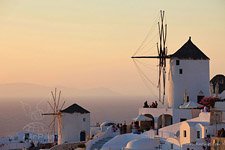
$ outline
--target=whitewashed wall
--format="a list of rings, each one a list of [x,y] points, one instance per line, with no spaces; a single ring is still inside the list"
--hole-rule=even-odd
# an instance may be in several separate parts
[[[160,115],[164,114],[168,114],[172,116],[173,118],[173,124],[176,123],[180,122],[181,117],[182,118],[191,119],[198,116],[200,112],[200,110],[196,109],[179,109],[163,108],[140,108],[139,111],[139,115],[142,114],[151,114],[154,118],[155,126],[157,129],[158,125],[158,119]],[[195,114],[194,116],[192,115]]]
[[[162,149],[165,150],[180,150],[181,148],[180,144],[178,139],[173,138],[169,138],[165,140],[165,144],[162,144]],[[173,146],[170,145],[173,144]]]
[[[197,102],[197,96],[201,90],[203,92],[205,96],[210,96],[209,91],[210,87],[209,83],[210,79],[209,74],[209,60],[180,60],[180,65],[176,65],[176,59],[171,59],[170,61],[170,65],[168,81],[168,103],[169,107],[177,108],[181,105],[183,104],[183,100],[185,91],[186,90],[189,97],[189,100],[192,101]],[[179,74],[179,69],[182,69],[183,74]]]
[[[80,141],[80,133],[81,131],[85,131],[86,132],[86,136],[89,136],[90,132],[90,113],[86,114],[74,113],[73,114],[67,113],[62,113],[62,143],[69,142],[67,143],[78,142]],[[83,121],[83,118],[85,118],[85,121]]]

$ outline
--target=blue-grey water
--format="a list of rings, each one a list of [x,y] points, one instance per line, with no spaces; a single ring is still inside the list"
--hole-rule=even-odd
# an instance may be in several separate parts
[[[13,135],[19,131],[21,131],[33,124],[39,123],[45,125],[49,125],[52,118],[49,116],[43,116],[40,114],[47,112],[51,112],[50,108],[47,103],[47,101],[52,99],[46,98],[0,98],[0,137],[3,136]],[[62,101],[66,101],[64,108],[74,103],[77,103],[83,107],[91,112],[91,124],[93,125],[97,122],[101,122],[106,120],[110,120],[120,122],[126,121],[128,122],[137,115],[139,106],[141,107],[145,99],[142,97],[113,97],[115,98],[109,97],[98,97],[92,98],[88,97],[86,98],[62,98],[61,102]]]

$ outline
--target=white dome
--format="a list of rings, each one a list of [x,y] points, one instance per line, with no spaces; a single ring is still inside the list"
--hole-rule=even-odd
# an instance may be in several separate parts
[[[149,150],[150,148],[154,148],[159,146],[159,141],[155,140],[157,139],[143,138],[139,138],[141,139],[136,139],[131,141],[126,145],[126,149],[129,150]]]
[[[107,122],[103,122],[100,126],[101,131],[104,132],[108,129],[107,128],[113,125],[115,125],[115,123],[114,122],[106,121]]]
[[[107,121],[103,122],[100,126],[100,127],[105,126],[109,126],[116,123],[113,122],[111,121]]]
[[[138,134],[134,134],[130,133],[128,134],[118,135],[103,145],[102,149],[100,150],[107,150],[111,149],[115,150],[119,150],[122,148],[120,147],[124,147],[128,144],[127,143],[135,139],[144,138],[146,137],[146,135]]]

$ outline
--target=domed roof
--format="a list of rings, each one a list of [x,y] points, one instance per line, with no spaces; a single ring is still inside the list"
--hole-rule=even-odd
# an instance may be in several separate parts
[[[108,150],[109,148],[114,149],[121,149],[119,148],[124,147],[128,144],[127,143],[135,139],[146,138],[146,135],[141,134],[137,134],[127,133],[129,134],[124,134],[115,136],[115,137],[103,145],[102,150]]]
[[[217,83],[219,87],[219,94],[221,94],[224,90],[225,92],[225,76],[222,74],[217,74],[217,75],[213,77],[210,81],[210,82],[213,86],[213,93],[215,93],[216,89],[215,91],[216,88]]]
[[[103,126],[108,126],[115,125],[115,123],[111,121],[107,121],[103,122],[100,126],[102,127]]]
[[[136,139],[131,141],[127,143],[126,148],[126,149],[133,150],[150,150],[148,149],[153,148],[158,147],[159,143],[159,141],[155,139],[145,138],[139,138],[141,139]]]

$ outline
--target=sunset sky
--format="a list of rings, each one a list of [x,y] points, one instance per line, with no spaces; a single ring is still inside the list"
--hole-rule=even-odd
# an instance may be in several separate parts
[[[210,70],[211,78],[216,74],[220,73],[225,74],[225,4],[225,0],[175,0],[171,1],[155,0],[0,0],[0,49],[1,53],[0,58],[0,84],[13,83],[33,83],[48,86],[59,86],[74,87],[82,89],[104,87],[120,93],[138,95],[148,93],[148,89],[144,85],[139,76],[131,57],[143,40],[152,25],[154,20],[161,9],[166,11],[166,21],[168,25],[168,43],[169,53],[173,53],[183,45],[191,35],[193,41],[206,55],[210,57]],[[154,78],[151,79],[155,82],[156,67],[154,63],[149,60],[153,71],[148,74]],[[153,42],[152,54],[157,51]]]

